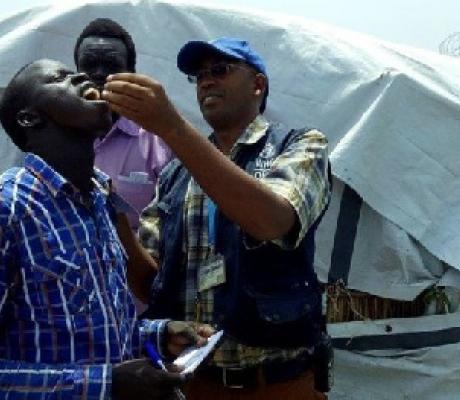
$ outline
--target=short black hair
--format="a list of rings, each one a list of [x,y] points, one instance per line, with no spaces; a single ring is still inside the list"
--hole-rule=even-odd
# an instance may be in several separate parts
[[[6,88],[1,99],[0,106],[0,121],[5,131],[14,143],[20,150],[25,151],[26,143],[26,136],[24,128],[17,122],[17,117],[18,113],[29,105],[30,97],[29,89],[30,83],[20,78],[23,72],[30,68],[35,62],[32,62],[25,65],[13,76]]]
[[[82,41],[86,38],[91,36],[120,39],[124,43],[127,49],[127,64],[129,72],[135,72],[136,58],[136,51],[134,43],[130,34],[118,23],[108,18],[97,18],[89,23],[83,30],[77,39],[74,49],[74,61],[76,66],[78,67],[78,51]]]

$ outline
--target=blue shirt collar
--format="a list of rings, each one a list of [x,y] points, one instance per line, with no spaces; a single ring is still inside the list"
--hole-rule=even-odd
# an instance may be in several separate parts
[[[61,191],[71,195],[75,195],[79,193],[79,190],[69,181],[50,166],[40,157],[32,153],[26,153],[24,161],[24,168],[31,172],[35,176],[48,188],[55,198]],[[98,189],[109,193],[111,185],[110,177],[96,168],[94,168],[93,183]]]

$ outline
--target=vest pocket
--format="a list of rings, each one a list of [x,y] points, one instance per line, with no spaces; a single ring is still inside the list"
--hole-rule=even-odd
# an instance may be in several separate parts
[[[267,323],[278,324],[295,321],[305,316],[309,317],[312,312],[318,307],[318,296],[314,293],[298,293],[295,292],[276,296],[260,294],[253,294],[251,295],[255,303],[260,318]]]
[[[241,292],[234,312],[229,313],[223,324],[228,333],[243,343],[252,346],[291,348],[314,345],[319,338],[321,314],[321,298],[320,293],[314,290],[306,290],[307,288],[269,293],[256,292],[249,287]]]

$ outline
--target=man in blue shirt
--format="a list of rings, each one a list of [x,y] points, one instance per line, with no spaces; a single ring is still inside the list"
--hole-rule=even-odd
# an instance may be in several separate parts
[[[93,84],[85,74],[74,73],[56,61],[41,60],[26,66],[18,72],[5,90],[0,109],[0,118],[6,132],[20,149],[27,152],[24,167],[11,169],[0,176],[0,356],[0,398],[30,399],[61,398],[104,399],[108,398],[165,399],[175,398],[175,388],[183,379],[179,374],[159,371],[142,354],[142,343],[146,340],[156,341],[160,350],[176,354],[189,344],[203,341],[191,325],[178,322],[145,320],[138,324],[132,297],[127,285],[126,254],[116,231],[114,202],[108,177],[94,168],[94,139],[111,127],[111,114],[105,102],[98,99]]]

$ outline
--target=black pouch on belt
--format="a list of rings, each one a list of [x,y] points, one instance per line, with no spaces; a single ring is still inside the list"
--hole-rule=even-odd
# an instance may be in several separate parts
[[[323,332],[321,336],[321,339],[315,347],[313,358],[314,382],[315,388],[318,392],[325,393],[329,392],[333,383],[333,350],[331,338],[327,333]]]

